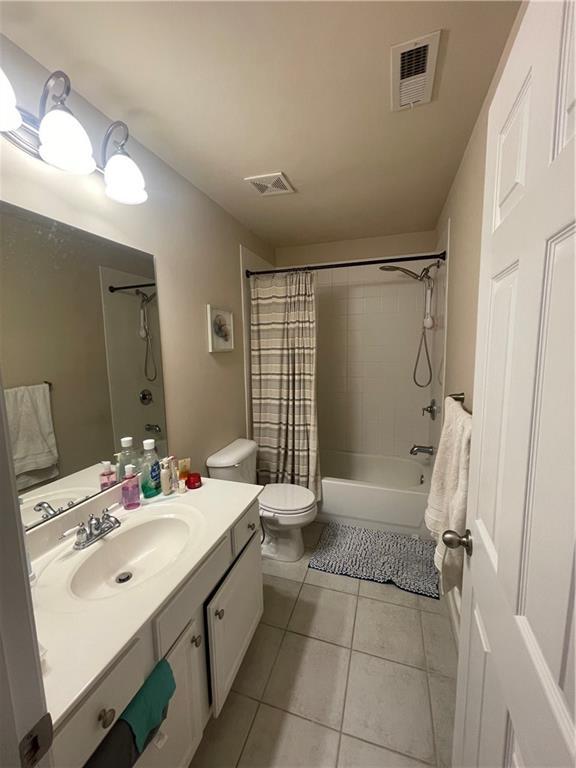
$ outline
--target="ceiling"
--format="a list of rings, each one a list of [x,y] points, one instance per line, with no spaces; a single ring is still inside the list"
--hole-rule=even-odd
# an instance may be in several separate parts
[[[135,137],[259,236],[274,245],[302,244],[433,229],[441,210],[519,6],[517,2],[427,2],[2,2],[2,32],[49,69],[65,69],[75,89],[109,116],[126,121]],[[390,46],[436,30],[442,30],[433,101],[409,111],[390,112]],[[283,170],[299,193],[260,198],[243,177]]]

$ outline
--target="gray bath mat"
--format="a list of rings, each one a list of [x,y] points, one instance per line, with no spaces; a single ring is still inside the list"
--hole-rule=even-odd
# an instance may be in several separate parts
[[[330,522],[325,529],[310,561],[309,567],[318,570],[383,583],[393,583],[401,589],[430,597],[439,598],[439,575],[433,563],[435,542],[400,534]]]

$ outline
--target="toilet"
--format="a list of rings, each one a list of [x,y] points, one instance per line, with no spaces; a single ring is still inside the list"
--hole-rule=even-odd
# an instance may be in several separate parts
[[[262,546],[262,556],[284,561],[295,561],[301,558],[304,552],[302,528],[314,520],[317,513],[316,500],[313,492],[301,486],[287,483],[275,483],[266,485],[259,497],[259,507],[260,517],[265,536]],[[206,462],[210,478],[250,483],[256,483],[256,470],[257,444],[251,440],[240,438],[209,457]]]

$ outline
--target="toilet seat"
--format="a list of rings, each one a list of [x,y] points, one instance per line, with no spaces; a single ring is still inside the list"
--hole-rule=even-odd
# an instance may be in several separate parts
[[[314,493],[308,489],[297,485],[286,483],[275,483],[266,485],[259,497],[259,503],[261,511],[280,516],[283,515],[301,515],[309,512],[316,508],[316,501]]]

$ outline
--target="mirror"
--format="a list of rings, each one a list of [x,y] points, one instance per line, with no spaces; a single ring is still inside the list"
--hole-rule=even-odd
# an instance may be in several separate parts
[[[135,449],[141,449],[143,439],[154,437],[160,457],[166,455],[167,447],[157,294],[153,256],[2,202],[0,206],[0,365],[23,522],[27,529],[101,491],[102,461],[110,460],[114,464],[122,436],[133,436]]]

